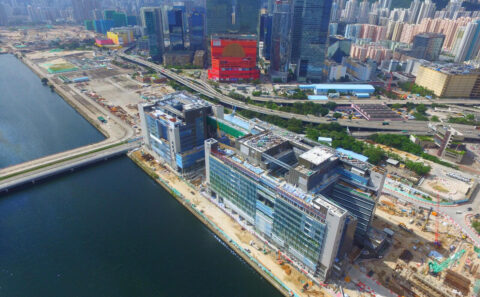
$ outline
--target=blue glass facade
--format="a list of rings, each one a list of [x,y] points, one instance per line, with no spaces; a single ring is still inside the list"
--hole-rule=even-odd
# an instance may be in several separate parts
[[[189,24],[189,33],[190,49],[197,50],[204,49],[205,45],[205,9],[202,7],[196,7],[190,15],[188,20]]]
[[[218,197],[231,203],[242,212],[247,215],[247,221],[253,222],[256,231],[275,243],[305,265],[311,271],[316,271],[323,251],[327,228],[325,221],[308,215],[300,206],[277,194],[275,184],[263,178],[256,179],[245,174],[210,154],[209,159],[210,167],[208,172],[210,179],[210,188]]]
[[[162,16],[161,9],[156,7],[148,8],[150,7],[143,7],[141,10],[141,17],[143,30],[143,34],[147,37],[150,55],[153,60],[161,60],[164,50],[163,29]]]
[[[325,66],[324,62],[326,57],[328,44],[328,32],[332,1],[330,0],[294,0],[292,39],[292,63],[297,63],[297,80],[302,81],[318,82],[322,80]]]
[[[96,33],[106,34],[110,29],[114,27],[114,21],[112,20],[95,20],[94,23],[94,29]]]
[[[185,47],[185,43],[186,25],[184,19],[184,9],[175,7],[167,10],[167,16],[169,36],[170,44],[170,48],[174,50],[183,50]]]

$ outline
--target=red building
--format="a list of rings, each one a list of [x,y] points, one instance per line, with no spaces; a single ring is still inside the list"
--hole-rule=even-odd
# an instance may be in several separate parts
[[[255,35],[214,35],[211,39],[211,61],[212,67],[208,71],[208,78],[213,80],[229,82],[235,82],[241,80],[252,80],[259,79],[259,70],[256,65],[257,49],[257,39]]]

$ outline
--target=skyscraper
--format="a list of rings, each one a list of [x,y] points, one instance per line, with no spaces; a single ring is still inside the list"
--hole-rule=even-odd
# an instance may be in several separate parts
[[[420,10],[421,4],[420,0],[414,0],[410,5],[408,22],[411,24],[412,24],[416,23],[418,16]]]
[[[229,33],[250,34],[258,34],[260,7],[260,0],[207,0],[206,6],[207,10],[206,14],[207,36],[209,37],[213,34]]]
[[[273,81],[278,80],[282,82],[286,82],[290,63],[291,39],[290,40],[291,24],[291,1],[277,1],[274,8],[273,19],[271,42],[270,65],[270,73]]]
[[[85,20],[89,19],[93,19],[93,10],[99,8],[99,3],[95,0],[72,0],[73,14],[74,20],[77,22],[82,22]]]
[[[161,60],[164,50],[164,41],[163,32],[162,15],[160,7],[141,7],[141,21],[143,29],[143,34],[148,38],[150,56],[155,60]]]
[[[297,63],[297,80],[302,81],[310,81],[314,82],[322,80],[323,76],[324,62],[326,55],[328,44],[328,31],[332,0],[294,0],[292,36],[292,63]]]
[[[434,3],[430,0],[424,0],[426,1],[422,3],[420,8],[417,20],[417,24],[421,22],[424,18],[433,18],[435,14],[436,8],[436,4]]]
[[[434,61],[438,60],[443,44],[446,35],[435,33],[422,33],[415,36],[413,40],[413,44],[412,48],[413,56],[420,59],[425,59],[430,61]]]
[[[480,20],[476,20],[471,22],[466,26],[465,31],[462,38],[460,42],[457,50],[455,53],[455,62],[461,62],[470,60],[474,58],[478,54],[480,46]]]
[[[166,14],[167,16],[168,31],[170,44],[170,49],[177,50],[181,50],[185,49],[186,32],[185,7],[173,7],[167,8]]]
[[[190,49],[197,50],[205,48],[205,9],[202,7],[195,7],[191,13],[188,18]]]

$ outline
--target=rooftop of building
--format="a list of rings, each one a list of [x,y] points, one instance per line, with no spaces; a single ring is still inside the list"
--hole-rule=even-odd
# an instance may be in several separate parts
[[[211,37],[212,40],[215,39],[237,40],[252,40],[256,41],[257,40],[257,36],[254,34],[232,34],[226,33],[222,34],[218,33],[219,34],[212,34]]]
[[[361,90],[367,92],[374,92],[375,90],[374,86],[373,86],[369,84],[312,84],[310,85],[299,85],[300,90],[301,89],[306,89],[327,90],[331,90],[329,89],[342,91],[355,90]]]
[[[453,63],[448,63],[444,64],[438,63],[429,62],[431,63],[426,62],[421,66],[440,72],[447,74],[463,75],[476,74],[480,73],[480,69],[475,67],[474,65],[459,64]]]
[[[210,103],[197,97],[192,95],[185,92],[176,92],[167,95],[157,100],[151,102],[153,103],[144,105],[147,112],[156,117],[162,117],[173,122],[183,118],[186,111],[194,110],[212,106]]]
[[[323,207],[336,216],[343,216],[347,211],[343,208],[326,199],[323,195],[318,194],[308,193],[286,182],[286,180],[280,177],[272,175],[267,171],[253,164],[248,162],[244,156],[234,148],[228,147],[220,143],[220,148],[213,153],[224,161],[226,161],[250,176],[254,175],[259,180],[264,180],[270,185],[274,186],[282,195],[284,197],[288,199],[293,199],[300,203],[296,204],[304,205],[314,211],[321,212],[320,207]]]
[[[287,140],[277,135],[276,135],[271,131],[266,131],[268,132],[258,134],[250,137],[246,139],[243,143],[253,149],[260,152],[264,152],[287,141]]]
[[[428,32],[422,32],[424,33],[420,33],[414,36],[417,37],[428,37],[432,38],[437,37],[445,37],[445,35],[440,33]]]
[[[317,166],[330,159],[335,157],[335,154],[329,149],[324,149],[327,147],[317,146],[310,150],[300,155],[300,157]]]

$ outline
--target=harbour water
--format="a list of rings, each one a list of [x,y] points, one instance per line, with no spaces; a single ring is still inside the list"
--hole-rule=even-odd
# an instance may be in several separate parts
[[[128,158],[122,157],[43,182],[0,197],[0,296],[250,296],[282,296],[272,286],[220,241],[201,223]],[[103,136],[59,97],[41,84],[40,79],[11,55],[1,55],[0,69],[12,69],[9,73],[0,75],[0,168],[53,153],[102,140]]]

